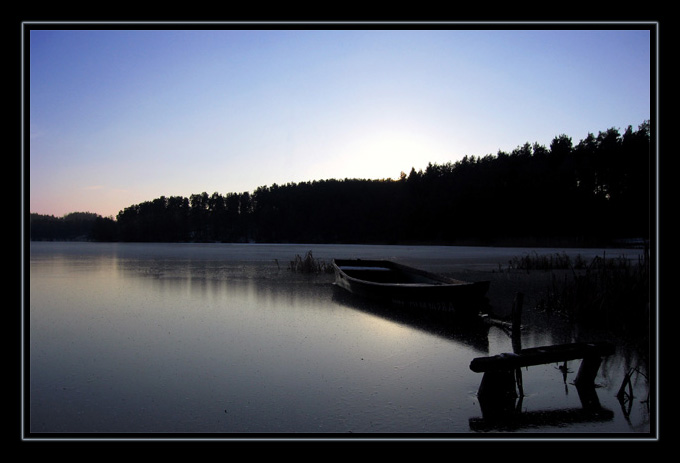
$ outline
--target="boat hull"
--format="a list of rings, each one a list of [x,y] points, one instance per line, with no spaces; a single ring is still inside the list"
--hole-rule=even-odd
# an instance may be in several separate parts
[[[478,312],[479,303],[486,301],[485,295],[489,287],[489,281],[475,282],[466,282],[431,273],[386,260],[336,260],[332,261],[335,274],[335,284],[353,294],[367,298],[412,306],[417,305],[458,312]]]

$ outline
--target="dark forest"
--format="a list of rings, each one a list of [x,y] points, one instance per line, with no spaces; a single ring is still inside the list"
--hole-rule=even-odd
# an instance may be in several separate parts
[[[576,144],[566,134],[555,137],[549,147],[526,143],[512,151],[479,157],[467,156],[455,163],[429,164],[425,170],[404,172],[398,180],[367,180],[361,179],[323,180],[258,187],[253,193],[193,194],[189,197],[166,196],[124,208],[115,218],[89,213],[73,213],[60,218],[36,214],[30,214],[30,240],[75,240],[141,242],[239,242],[306,243],[537,245],[607,245],[622,239],[649,239],[652,206],[650,123],[646,121],[635,130],[630,125],[623,133],[613,128],[595,135],[591,134]]]

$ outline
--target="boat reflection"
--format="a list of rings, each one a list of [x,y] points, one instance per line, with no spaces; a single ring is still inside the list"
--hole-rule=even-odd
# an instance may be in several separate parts
[[[452,312],[440,310],[430,310],[420,307],[409,305],[399,305],[362,298],[352,294],[341,288],[334,285],[332,299],[335,303],[403,325],[411,327],[445,339],[461,343],[483,353],[489,353],[489,342],[488,338],[489,326],[480,317],[459,316]]]

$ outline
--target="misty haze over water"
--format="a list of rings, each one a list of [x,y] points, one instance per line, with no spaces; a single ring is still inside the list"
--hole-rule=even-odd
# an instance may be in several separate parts
[[[564,252],[590,259],[604,252],[597,249],[542,249],[412,246],[63,243],[31,242],[28,319],[30,355],[27,360],[30,432],[42,436],[100,433],[218,433],[222,436],[246,436],[252,433],[355,434],[406,433],[455,436],[481,433],[477,424],[484,421],[476,393],[482,376],[469,370],[471,359],[514,350],[509,335],[498,327],[431,326],[389,314],[334,287],[332,274],[301,275],[286,268],[294,256],[312,250],[317,259],[348,258],[384,258],[464,279],[492,278],[491,306],[502,311],[511,305],[513,290],[527,291],[530,302],[534,287],[523,284],[522,275],[497,271],[510,259],[534,251],[543,253]],[[642,354],[619,344],[616,354],[603,360],[597,380],[597,397],[608,414],[601,420],[571,420],[584,407],[572,383],[579,361],[570,362],[568,379],[552,363],[524,370],[525,395],[520,408],[527,415],[547,418],[526,428],[501,430],[519,438],[526,433],[581,433],[604,436],[621,433],[644,437],[650,430],[650,412],[641,400],[649,394],[649,385],[637,377],[635,402],[626,410],[615,397],[626,372],[642,363]],[[522,348],[580,340],[599,341],[603,334],[555,323],[527,325],[522,334]],[[608,256],[637,258],[642,250],[606,250]]]

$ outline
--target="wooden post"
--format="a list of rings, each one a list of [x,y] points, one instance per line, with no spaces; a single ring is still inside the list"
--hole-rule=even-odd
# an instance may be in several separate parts
[[[524,295],[520,292],[517,292],[515,298],[512,308],[512,314],[513,330],[516,326],[518,329],[521,325],[521,321],[522,309]]]
[[[576,387],[579,398],[584,409],[589,410],[600,410],[601,407],[594,384],[586,385],[579,383]]]
[[[601,363],[601,359],[599,355],[588,355],[583,358],[576,377],[574,381],[574,385],[581,387],[594,387],[597,374]]]
[[[518,353],[521,349],[521,324],[522,310],[523,300],[524,294],[518,292],[513,303],[511,316],[512,320],[512,338],[513,352]]]
[[[513,352],[519,354],[522,348],[521,345],[521,320],[523,300],[523,293],[518,292],[513,303],[512,310],[512,331],[511,336],[512,340]],[[515,378],[520,397],[524,397],[523,388],[523,381],[521,368],[516,368],[515,373]]]
[[[512,371],[504,370],[497,370],[485,372],[477,395],[482,412],[485,420],[493,420],[510,416],[518,410],[517,403],[517,394],[515,388],[515,379]]]
[[[492,370],[484,373],[478,392],[478,397],[482,400],[487,398],[502,399],[517,398],[515,374],[514,375],[512,370]]]

